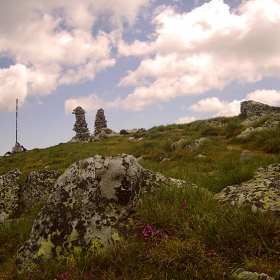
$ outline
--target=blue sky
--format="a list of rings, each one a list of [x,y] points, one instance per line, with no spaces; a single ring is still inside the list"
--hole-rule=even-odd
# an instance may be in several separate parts
[[[250,99],[276,106],[280,106],[280,0],[274,0],[153,0],[86,0],[82,1],[66,0],[21,0],[0,1],[0,127],[1,135],[0,156],[11,149],[15,141],[15,100],[19,99],[18,120],[18,141],[28,149],[43,148],[69,141],[75,134],[73,127],[76,118],[71,112],[76,106],[82,106],[86,112],[86,119],[90,133],[94,131],[95,114],[100,107],[104,109],[108,127],[119,133],[120,129],[144,128],[175,123],[183,123],[218,116],[233,116],[239,114],[241,101]]]

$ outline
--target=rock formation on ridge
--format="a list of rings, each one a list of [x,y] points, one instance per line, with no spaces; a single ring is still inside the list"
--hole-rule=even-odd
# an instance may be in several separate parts
[[[107,127],[107,121],[105,117],[104,111],[101,107],[97,112],[96,114],[94,128],[94,134],[97,135],[101,133],[102,129],[106,129]]]
[[[88,142],[92,140],[89,132],[85,118],[85,112],[82,107],[78,106],[73,110],[72,114],[75,114],[76,118],[76,122],[75,122],[73,130],[76,132],[76,136],[73,137],[71,141],[74,142]]]
[[[247,100],[249,101],[245,101],[241,102],[240,110],[241,114],[252,115],[263,115],[276,114],[280,114],[280,107],[271,106],[269,105],[258,102],[251,100]]]

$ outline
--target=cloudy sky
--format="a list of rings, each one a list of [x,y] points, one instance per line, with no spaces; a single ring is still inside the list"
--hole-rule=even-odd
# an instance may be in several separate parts
[[[73,127],[76,118],[71,112],[78,106],[82,106],[86,112],[86,120],[91,134],[94,129],[95,114],[99,108],[103,108],[110,128],[118,132],[122,129],[144,128],[175,123],[183,123],[215,116],[232,116],[240,114],[240,101],[251,99],[275,106],[280,105],[280,0],[104,0],[23,0],[0,0],[0,131],[1,135],[0,156],[11,149],[15,141],[15,110],[16,98],[19,102],[18,117],[18,141],[28,149],[42,148],[69,141],[75,134]]]

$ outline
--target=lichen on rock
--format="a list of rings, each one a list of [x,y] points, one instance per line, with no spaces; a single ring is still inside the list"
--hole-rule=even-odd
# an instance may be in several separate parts
[[[6,174],[0,176],[0,223],[2,223],[8,219],[12,217],[17,213],[19,206],[20,188],[19,177],[21,174],[19,170],[20,169],[15,169],[15,170],[7,172]]]
[[[56,181],[61,174],[60,172],[53,170],[39,170],[29,173],[28,175],[21,192],[21,203],[24,205],[30,205],[47,200],[56,182]]]
[[[37,217],[33,225],[29,240],[20,248],[16,262],[17,271],[29,270],[44,260],[55,259],[62,262],[62,260],[70,262],[83,253],[98,253],[102,251],[111,244],[119,241],[121,237],[118,229],[119,221],[127,217],[137,201],[142,183],[143,177],[143,168],[138,164],[136,159],[132,156],[122,154],[117,156],[111,157],[94,156],[87,159],[76,162],[67,169],[64,174],[59,177],[51,194],[45,205]]]
[[[251,205],[254,210],[258,209],[262,211],[269,211],[273,212],[278,215],[280,215],[280,163],[275,163],[265,167],[261,167],[257,169],[253,178],[241,184],[232,186],[228,186],[215,196],[217,199],[223,202],[229,202],[232,204],[239,204],[237,205],[247,204]]]

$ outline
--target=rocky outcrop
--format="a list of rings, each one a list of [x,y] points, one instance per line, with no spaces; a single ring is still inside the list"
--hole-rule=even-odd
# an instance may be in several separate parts
[[[0,223],[2,223],[8,219],[16,215],[19,208],[20,188],[19,177],[21,173],[18,169],[15,169],[15,170],[7,172],[6,174],[0,176]]]
[[[186,186],[197,187],[193,184],[188,184],[184,181],[168,178],[159,173],[155,173],[144,169],[133,156],[124,154],[111,157],[95,156],[77,162],[70,166],[58,179],[45,205],[35,221],[28,241],[20,248],[16,262],[16,266],[19,272],[31,270],[44,260],[56,259],[60,261],[66,260],[70,262],[82,254],[89,254],[100,253],[107,247],[120,240],[127,230],[126,218],[131,215],[140,195],[164,184],[174,184],[180,187]]]
[[[21,204],[28,206],[28,205],[32,205],[39,202],[46,201],[51,193],[56,182],[56,181],[61,174],[60,172],[53,170],[40,170],[29,173],[26,180],[21,192]]]
[[[241,205],[246,204],[251,205],[254,210],[258,209],[262,211],[270,211],[276,214],[276,215],[280,215],[280,163],[272,164],[265,168],[261,167],[256,171],[254,177],[250,180],[243,183],[239,185],[228,186],[215,196],[215,198],[223,202],[228,202],[232,204],[236,204]]]
[[[92,139],[89,132],[85,118],[85,111],[82,107],[78,106],[73,110],[72,114],[75,114],[76,118],[76,122],[75,122],[73,130],[76,132],[76,136],[75,136],[69,141],[72,142],[88,142],[92,140]]]
[[[269,105],[258,102],[251,100],[247,101],[245,101],[241,102],[241,105],[240,110],[241,114],[252,115],[263,115],[280,114],[280,107],[269,106]]]

